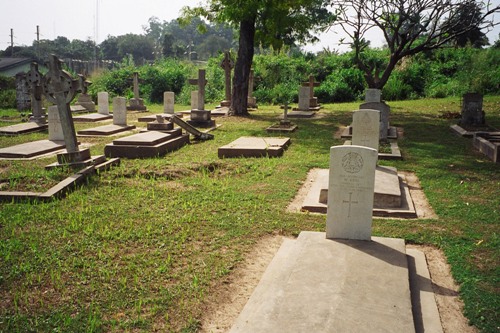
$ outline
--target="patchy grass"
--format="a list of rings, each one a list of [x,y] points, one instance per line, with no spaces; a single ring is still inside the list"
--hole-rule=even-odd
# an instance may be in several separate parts
[[[214,140],[189,145],[162,158],[123,160],[121,166],[97,176],[63,200],[37,204],[0,203],[0,332],[52,331],[79,332],[148,332],[153,331],[196,332],[202,315],[203,303],[224,277],[234,269],[258,240],[268,234],[296,235],[302,230],[324,230],[325,216],[287,213],[285,208],[302,184],[310,167],[328,168],[329,146],[342,144],[333,137],[339,127],[350,123],[351,111],[357,109],[358,103],[325,105],[323,118],[293,121],[299,125],[299,130],[290,134],[292,144],[282,158],[217,159],[217,148],[243,135],[268,136],[264,129],[275,122],[281,111],[276,107],[262,106],[249,117],[216,119],[223,125],[216,131]],[[498,167],[481,154],[473,151],[471,140],[454,136],[447,127],[457,120],[440,118],[442,112],[459,112],[459,101],[454,99],[391,102],[391,124],[404,128],[404,138],[398,141],[404,157],[404,161],[383,161],[379,163],[416,173],[439,219],[417,220],[375,219],[373,231],[377,236],[400,237],[414,243],[435,245],[443,249],[452,267],[453,275],[460,285],[466,313],[471,322],[485,332],[498,332],[500,257],[499,225],[500,221],[500,175]],[[19,186],[45,187],[48,178],[62,176],[57,172],[53,175],[42,171],[44,165],[54,162],[55,157],[22,162],[0,161],[1,178],[16,181]],[[485,103],[487,121],[491,126],[500,127],[500,97],[487,97]],[[46,132],[15,137],[0,137],[0,147],[46,138]],[[83,138],[81,142],[91,144],[92,155],[101,154],[109,138]],[[77,129],[97,126],[93,124],[76,124]],[[150,106],[154,112],[161,112],[161,105]],[[129,122],[134,123],[138,117],[130,115]]]

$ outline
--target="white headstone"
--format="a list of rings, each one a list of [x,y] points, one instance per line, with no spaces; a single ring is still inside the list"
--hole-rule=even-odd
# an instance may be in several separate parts
[[[174,101],[175,97],[174,92],[164,92],[164,113],[169,114],[174,114]]]
[[[126,102],[126,98],[124,97],[116,97],[114,98],[113,99],[113,124],[116,125],[127,125],[127,115]]]
[[[360,105],[360,109],[371,109],[380,111],[380,140],[386,140],[387,138],[390,125],[389,126],[390,111],[390,107],[384,102],[367,102]]]
[[[109,97],[108,92],[98,92],[97,96],[98,98],[98,113],[101,114],[105,115],[109,115]]]
[[[365,147],[348,145],[331,147],[330,154],[330,165],[328,199],[327,215],[326,236],[329,239],[339,238],[342,239],[371,240],[372,213],[373,209],[375,174],[378,152],[374,149]]]
[[[299,90],[299,104],[298,109],[301,110],[305,110],[305,111],[309,110],[310,106],[310,88],[301,86]]]
[[[378,151],[379,146],[380,134],[380,111],[376,110],[367,109],[364,109],[353,112],[352,133],[352,145],[364,146],[367,147],[372,148]]]
[[[365,102],[380,102],[381,100],[381,91],[380,89],[376,89],[368,88],[370,89],[366,89],[365,96]]]
[[[53,106],[49,106],[47,111],[48,115],[48,128],[49,140],[54,141],[64,141],[64,136],[60,119],[57,105],[51,105]]]
[[[191,110],[195,110],[198,109],[198,91],[191,91]]]

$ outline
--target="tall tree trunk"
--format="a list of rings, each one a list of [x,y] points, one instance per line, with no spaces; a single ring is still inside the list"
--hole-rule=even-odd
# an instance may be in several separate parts
[[[254,52],[255,24],[255,17],[251,17],[240,22],[239,46],[237,59],[234,70],[233,87],[232,91],[231,108],[233,114],[238,115],[247,115],[248,113],[247,107],[248,103],[247,97],[248,95],[248,85],[250,70],[252,64]]]

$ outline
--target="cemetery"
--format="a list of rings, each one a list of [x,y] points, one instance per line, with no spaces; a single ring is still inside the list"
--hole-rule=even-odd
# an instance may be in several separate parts
[[[294,55],[291,49],[264,51],[243,65],[227,50],[206,61],[162,59],[135,64],[132,55],[114,70],[85,76],[67,71],[67,64],[56,55],[47,56],[46,70],[39,71],[36,63],[17,79],[16,99],[24,105],[23,111],[0,107],[0,332],[464,332],[465,333],[498,331],[500,95],[470,92],[472,84],[462,96],[425,96],[407,82],[399,85],[377,72],[384,69],[361,72],[362,66],[337,69],[355,58],[325,51],[320,55]],[[460,119],[442,117],[443,113],[460,114]],[[411,62],[392,67],[402,72]]]

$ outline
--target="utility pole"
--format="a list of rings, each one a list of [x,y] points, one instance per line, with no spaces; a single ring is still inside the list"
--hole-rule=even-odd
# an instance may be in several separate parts
[[[40,37],[39,25],[37,25],[36,28],[37,41],[36,46],[36,54],[37,60],[40,59],[39,49]]]
[[[14,51],[13,47],[14,47],[13,37],[14,37],[13,33],[13,29],[12,28],[10,29],[11,33],[10,35],[11,41],[11,57],[13,57]]]

